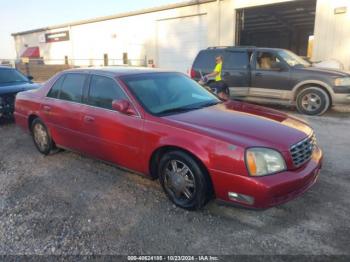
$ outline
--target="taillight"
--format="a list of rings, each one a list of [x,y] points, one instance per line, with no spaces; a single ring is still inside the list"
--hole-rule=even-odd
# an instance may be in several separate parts
[[[196,72],[192,67],[190,70],[190,76],[192,79],[196,77]]]

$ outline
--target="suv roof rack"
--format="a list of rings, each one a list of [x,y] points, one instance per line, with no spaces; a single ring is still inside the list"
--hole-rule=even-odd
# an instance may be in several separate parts
[[[219,46],[209,47],[206,49],[217,49],[232,48],[256,48],[256,46],[248,46],[240,45],[242,46],[237,45],[239,46]]]
[[[206,49],[218,49],[229,48],[233,46],[215,46],[213,47],[209,47]]]

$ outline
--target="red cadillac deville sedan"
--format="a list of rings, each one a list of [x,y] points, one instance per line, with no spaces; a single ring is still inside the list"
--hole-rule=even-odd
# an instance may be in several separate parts
[[[192,210],[200,208],[213,198],[229,203],[251,208],[268,208],[288,201],[298,196],[310,188],[317,179],[322,161],[322,153],[316,142],[314,132],[306,123],[280,112],[262,107],[236,101],[222,101],[192,80],[183,74],[149,69],[117,68],[105,68],[101,69],[75,69],[59,73],[38,89],[19,93],[16,98],[15,107],[15,118],[18,125],[32,134],[35,145],[41,153],[47,155],[56,148],[61,148],[74,151],[100,159],[159,180],[166,194],[173,203],[183,208]]]

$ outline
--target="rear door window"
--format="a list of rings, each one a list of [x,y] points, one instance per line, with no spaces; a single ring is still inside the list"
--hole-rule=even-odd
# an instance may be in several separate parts
[[[90,105],[107,109],[112,109],[112,101],[120,99],[127,99],[126,95],[121,88],[117,84],[114,80],[108,77],[93,75],[91,79],[89,94],[88,99],[88,104]]]
[[[248,53],[246,52],[231,52],[229,51],[225,53],[225,54],[223,62],[223,68],[226,69],[246,69],[248,68],[249,60]]]
[[[201,51],[198,55],[196,59],[193,67],[198,70],[211,71],[214,69],[216,64],[215,59],[218,55],[222,55],[223,52],[221,52],[218,50],[210,50],[208,51]]]
[[[56,98],[58,98],[60,89],[61,89],[62,84],[65,77],[66,76],[62,76],[57,80],[56,81],[51,88],[48,94],[47,93],[47,97]]]
[[[75,102],[82,102],[83,92],[84,86],[86,79],[86,75],[84,74],[67,74],[62,84],[61,90],[59,94],[59,99]]]

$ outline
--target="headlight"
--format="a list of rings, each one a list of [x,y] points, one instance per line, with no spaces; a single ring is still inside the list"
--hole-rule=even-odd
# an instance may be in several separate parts
[[[252,176],[263,176],[279,172],[285,170],[286,168],[285,160],[279,152],[275,150],[266,148],[260,148],[251,148],[246,151],[246,164],[248,168],[249,174]]]
[[[334,81],[335,86],[350,86],[350,77],[342,77],[344,78],[339,78],[335,79],[335,83]]]

